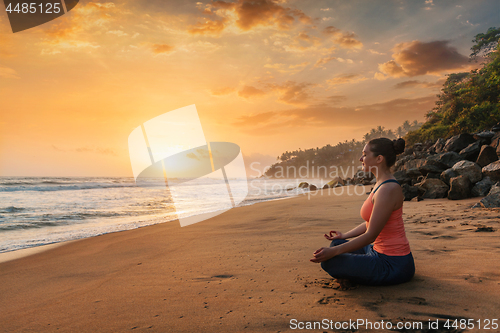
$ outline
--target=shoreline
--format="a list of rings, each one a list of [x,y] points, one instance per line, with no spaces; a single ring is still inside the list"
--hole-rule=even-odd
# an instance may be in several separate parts
[[[138,229],[158,224],[176,222],[178,222],[178,219],[172,219],[172,220],[155,223],[128,229],[106,232],[100,234],[74,239],[66,240],[58,242],[28,247],[20,249],[3,252],[0,252],[0,263],[9,261],[28,256],[54,248],[66,244],[66,243],[78,241],[106,234]],[[233,209],[248,206],[253,206],[253,205],[271,201],[275,201],[294,198],[302,195],[311,196],[316,196],[318,191],[324,191],[324,189],[319,189],[315,191],[306,191],[302,193],[294,195],[285,195],[284,197],[274,198],[266,200],[261,200],[244,205],[232,208]],[[213,211],[192,215],[194,216],[205,215],[209,216],[218,211]],[[355,185],[346,185],[342,187],[357,186]],[[327,190],[335,191],[336,188],[331,188]],[[362,185],[366,187],[370,185]],[[361,193],[356,195],[362,195]]]
[[[178,219],[172,219],[172,220],[150,224],[149,225],[139,226],[134,228],[115,231],[106,232],[96,235],[58,242],[23,248],[4,252],[0,252],[0,263],[6,262],[29,256],[49,250],[57,247],[62,246],[68,243],[75,242],[103,235],[112,233],[116,233],[148,227],[159,224],[167,223],[178,222]],[[307,192],[302,194],[292,196],[288,196],[266,200],[259,201],[244,205],[232,208],[233,209],[248,206],[253,206],[253,205],[270,201],[274,201],[288,199],[296,197],[302,195],[307,195]],[[193,215],[193,216],[205,215],[209,217],[214,213],[222,210],[216,210],[218,211],[208,212]]]

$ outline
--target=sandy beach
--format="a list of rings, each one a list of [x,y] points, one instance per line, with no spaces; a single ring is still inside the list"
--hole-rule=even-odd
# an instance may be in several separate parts
[[[134,331],[167,332],[283,332],[302,331],[325,332],[370,332],[376,330],[361,326],[354,329],[319,328],[305,331],[307,322],[368,320],[374,323],[423,322],[423,329],[398,331],[403,332],[427,332],[428,321],[452,319],[473,319],[469,330],[440,330],[444,332],[476,331],[490,320],[499,318],[500,298],[500,246],[498,242],[499,209],[471,209],[477,198],[456,201],[440,199],[404,203],[404,217],[407,234],[416,264],[416,275],[409,283],[385,287],[358,286],[348,290],[340,290],[319,265],[309,262],[314,250],[328,244],[322,234],[332,229],[348,230],[362,222],[359,210],[367,195],[335,195],[326,191],[316,191],[314,196],[303,195],[289,199],[270,201],[234,209],[200,223],[181,228],[177,222],[166,223],[74,241],[36,254],[0,263],[0,313],[1,331],[46,332],[111,332]]]

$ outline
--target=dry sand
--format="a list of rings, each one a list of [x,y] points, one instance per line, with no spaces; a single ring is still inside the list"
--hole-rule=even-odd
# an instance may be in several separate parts
[[[416,265],[416,274],[412,281],[397,286],[379,287],[360,286],[349,290],[340,290],[319,265],[309,262],[314,250],[328,244],[322,234],[332,229],[348,230],[362,222],[358,211],[367,196],[327,195],[327,191],[317,191],[315,196],[302,196],[237,208],[200,223],[181,228],[178,223],[167,223],[75,241],[30,256],[0,263],[0,331],[53,332],[111,332],[134,331],[163,332],[290,332],[307,330],[291,329],[290,321],[319,321],[326,319],[339,322],[367,318],[371,323],[393,321],[424,322],[454,318],[474,319],[475,331],[480,320],[499,318],[500,298],[500,243],[498,239],[499,209],[469,209],[478,199],[455,201],[440,199],[404,203],[404,219]],[[354,331],[347,329],[316,329],[309,332]],[[359,326],[357,332],[376,332]],[[428,330],[399,330],[403,332],[424,332]],[[476,231],[488,229],[481,226],[492,227],[495,231]],[[444,332],[458,332],[462,330],[440,330]]]

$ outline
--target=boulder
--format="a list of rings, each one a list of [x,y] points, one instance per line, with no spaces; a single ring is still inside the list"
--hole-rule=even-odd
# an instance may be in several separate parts
[[[481,200],[480,203],[483,208],[499,208],[500,206],[500,193],[496,193],[494,194],[488,195]]]
[[[345,185],[345,181],[340,177],[339,176],[335,177],[329,182],[326,184],[331,188],[336,187],[340,185],[340,186],[344,186]]]
[[[449,185],[450,183],[451,178],[453,178],[459,176],[459,175],[456,171],[451,168],[446,170],[441,173],[440,178],[445,184]]]
[[[476,162],[481,168],[485,166],[498,160],[498,157],[494,148],[488,145],[483,145],[481,148],[479,155],[476,161]]]
[[[425,159],[425,161],[422,166],[421,165],[418,169],[422,175],[426,175],[429,173],[435,173],[439,174],[448,168],[448,166],[444,164],[433,159]]]
[[[355,175],[355,178],[359,178],[368,179],[370,180],[374,178],[374,177],[373,173],[369,172],[365,172],[361,170],[359,171],[357,171]]]
[[[437,153],[441,153],[443,149],[446,142],[446,140],[442,138],[439,138],[428,150],[430,154]]]
[[[458,152],[465,148],[470,144],[475,142],[476,141],[473,136],[473,135],[467,133],[463,133],[455,136],[447,140],[443,150],[447,152],[452,151],[459,153]]]
[[[408,160],[404,165],[404,169],[408,170],[411,169],[417,168],[417,169],[424,165],[426,163],[426,159],[422,158],[423,159],[416,159]]]
[[[480,153],[482,144],[481,141],[476,141],[460,151],[459,155],[465,159],[471,161],[476,161]]]
[[[500,132],[500,122],[498,123],[492,127],[491,131],[496,132]]]
[[[408,161],[414,159],[414,156],[412,155],[407,156],[403,155],[398,155],[396,161],[394,168],[397,170],[395,171],[401,170],[404,168],[404,164]]]
[[[422,175],[418,168],[410,168],[406,170],[407,175],[411,178],[416,178]]]
[[[418,186],[418,184],[422,182],[425,178],[424,176],[420,176],[420,178],[419,176],[420,180],[418,179],[412,179],[411,183],[408,185],[414,186]]]
[[[481,181],[477,182],[473,187],[471,191],[472,196],[477,197],[489,195],[488,194],[493,184],[493,181],[488,177],[484,177]]]
[[[407,184],[411,182],[411,178],[410,178],[405,170],[401,170],[394,173],[394,175],[395,179],[401,184]]]
[[[416,159],[420,159],[425,158],[427,157],[428,153],[424,151],[414,151],[413,155]]]
[[[470,178],[465,175],[460,175],[457,177],[451,178],[450,183],[450,189],[448,193],[448,199],[453,200],[459,200],[464,199],[470,197],[471,185]]]
[[[491,146],[496,149],[500,146],[500,131],[497,131],[493,137],[492,137],[490,145]]]
[[[395,171],[397,171],[401,170],[404,164],[403,159],[398,156],[395,163],[394,168]]]
[[[420,195],[421,196],[426,191],[420,190],[420,188],[416,186],[411,186],[407,184],[403,184],[401,185],[404,196],[404,200],[407,201],[409,201],[416,197]]]
[[[312,184],[310,184],[308,188],[309,188],[310,191],[316,191],[317,190],[317,186],[316,186]]]
[[[442,180],[438,179],[430,178],[432,179],[426,179],[420,183],[416,184],[415,185],[425,190],[425,192],[422,197],[425,198],[433,199],[438,198],[442,198],[446,197],[449,187]]]
[[[440,179],[440,177],[441,173],[437,173],[432,172],[428,173],[425,177],[427,179],[431,178]]]
[[[406,147],[404,151],[403,155],[407,156],[409,155],[413,155],[413,148],[409,147]]]
[[[463,161],[458,162],[451,168],[455,171],[460,175],[464,175],[468,177],[471,183],[475,183],[481,180],[482,178],[481,168],[477,163],[465,160]]]
[[[490,144],[492,139],[495,135],[495,132],[491,131],[482,131],[484,132],[476,133],[473,135],[476,140],[480,140],[483,142],[483,146],[485,144],[489,145]]]
[[[441,163],[445,165],[449,168],[453,167],[456,163],[462,160],[464,160],[465,159],[458,154],[459,153],[453,152],[444,152],[446,153],[442,153],[431,156],[428,157],[428,160],[433,160],[437,162]]]
[[[298,188],[308,188],[309,186],[310,185],[306,182],[301,182],[300,184],[299,182]]]
[[[423,151],[429,152],[429,148],[433,146],[434,142],[435,141],[430,140],[426,141],[423,145]]]
[[[498,182],[494,184],[491,186],[489,193],[488,191],[488,195],[497,194],[495,193],[500,193],[500,182]]]
[[[362,179],[362,180],[361,184],[364,185],[371,185],[376,183],[376,179],[371,179],[373,180],[367,179]]]
[[[500,181],[500,160],[497,161],[489,164],[483,167],[482,170],[483,175],[486,176],[490,177],[493,181]]]
[[[374,177],[373,173],[369,172],[365,172],[361,170],[357,172],[354,177],[354,182],[355,184],[370,185],[370,181],[375,178]]]

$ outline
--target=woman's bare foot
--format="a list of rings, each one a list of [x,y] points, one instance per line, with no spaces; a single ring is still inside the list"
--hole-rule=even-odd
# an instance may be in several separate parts
[[[354,289],[358,287],[358,285],[351,281],[347,279],[336,278],[335,280],[339,285],[339,289],[342,290],[349,290]]]

